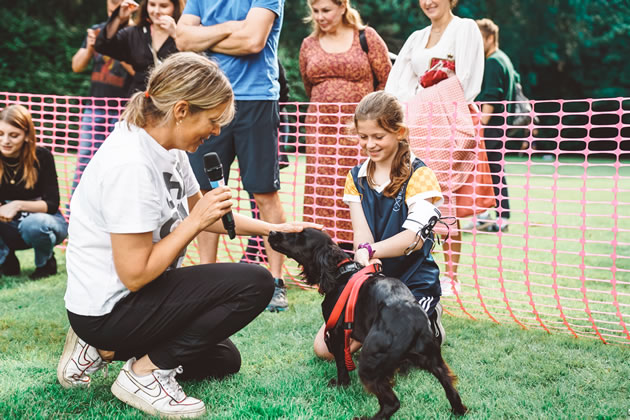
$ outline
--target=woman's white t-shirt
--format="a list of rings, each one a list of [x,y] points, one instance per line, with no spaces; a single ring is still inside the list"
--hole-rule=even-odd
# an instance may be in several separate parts
[[[475,21],[454,16],[447,26],[438,43],[430,48],[426,48],[432,26],[413,32],[403,46],[388,77],[385,91],[393,94],[401,101],[405,102],[412,98],[423,88],[419,82],[420,77],[430,68],[430,63],[433,58],[444,59],[454,59],[456,68],[455,72],[462,86],[466,100],[472,102],[480,92],[483,79],[484,67],[484,59],[483,39]]]
[[[130,292],[119,279],[114,265],[110,233],[139,233],[152,232],[154,244],[171,232],[188,214],[187,198],[199,192],[199,185],[193,174],[186,153],[180,150],[166,150],[142,128],[120,121],[89,163],[71,200],[71,214],[69,226],[69,240],[66,255],[68,282],[65,296],[66,308],[75,314],[87,316],[97,316],[109,313],[117,302]],[[172,264],[171,268],[179,266],[185,254],[185,248]]]

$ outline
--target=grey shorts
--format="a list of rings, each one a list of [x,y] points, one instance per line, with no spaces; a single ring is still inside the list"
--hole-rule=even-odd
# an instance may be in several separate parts
[[[241,179],[245,190],[251,193],[265,193],[274,192],[280,189],[278,154],[278,135],[279,121],[278,102],[262,100],[258,101],[237,101],[235,118],[229,125],[223,128],[218,136],[212,136],[203,143],[195,153],[188,154],[190,162],[201,189],[210,190],[211,188],[203,167],[203,155],[209,152],[216,152],[221,160],[226,184],[229,176],[229,169],[234,160],[238,158]]]

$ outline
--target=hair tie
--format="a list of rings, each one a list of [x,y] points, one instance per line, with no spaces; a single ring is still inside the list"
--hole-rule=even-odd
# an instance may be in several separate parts
[[[148,98],[146,99],[150,98],[150,95],[147,89],[144,94],[145,98]]]

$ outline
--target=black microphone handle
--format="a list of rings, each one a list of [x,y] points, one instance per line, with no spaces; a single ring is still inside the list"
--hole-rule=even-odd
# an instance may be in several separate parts
[[[229,212],[222,216],[222,219],[223,225],[227,232],[230,239],[234,239],[236,236],[235,228],[235,224],[232,211],[229,211]]]
[[[204,155],[204,168],[209,180],[211,190],[218,187],[226,185],[223,178],[223,169],[217,154],[213,152],[210,152]],[[222,222],[224,227],[228,234],[230,239],[234,239],[236,237],[235,224],[232,211],[230,211],[222,216]]]

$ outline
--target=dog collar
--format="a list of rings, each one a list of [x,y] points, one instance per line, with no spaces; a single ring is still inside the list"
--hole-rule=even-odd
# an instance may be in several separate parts
[[[338,266],[338,271],[336,277],[337,279],[344,275],[348,273],[355,273],[361,270],[362,266],[348,258],[346,258],[340,262],[337,266]]]
[[[372,274],[381,272],[382,268],[380,264],[370,264],[362,269],[352,276],[344,288],[341,295],[337,301],[330,316],[326,322],[324,336],[327,343],[330,332],[336,325],[345,309],[344,324],[343,322],[344,334],[344,352],[345,364],[348,370],[352,372],[355,368],[350,351],[350,336],[352,332],[354,323],[354,309],[360,288],[363,284]]]

